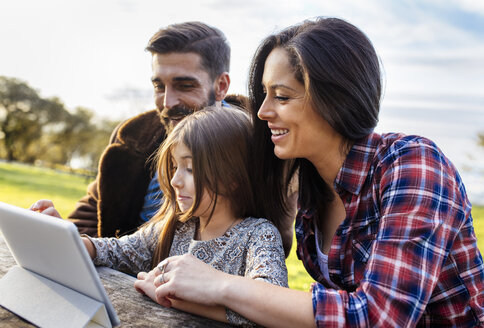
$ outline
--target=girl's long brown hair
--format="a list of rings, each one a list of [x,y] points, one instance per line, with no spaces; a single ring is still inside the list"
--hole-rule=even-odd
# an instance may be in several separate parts
[[[182,120],[174,129],[160,147],[157,156],[157,163],[158,177],[164,196],[164,201],[159,211],[147,224],[157,224],[161,223],[162,227],[152,261],[152,269],[169,254],[178,222],[185,222],[191,218],[199,205],[204,189],[212,195],[212,213],[216,205],[218,196],[222,196],[228,200],[236,217],[258,216],[255,201],[255,195],[252,185],[249,172],[249,154],[252,141],[252,126],[248,115],[238,109],[226,108],[221,109],[210,107],[190,115]],[[195,189],[195,196],[193,204],[189,210],[183,214],[177,204],[175,192],[170,183],[174,173],[172,155],[173,148],[182,142],[192,152],[192,167]]]

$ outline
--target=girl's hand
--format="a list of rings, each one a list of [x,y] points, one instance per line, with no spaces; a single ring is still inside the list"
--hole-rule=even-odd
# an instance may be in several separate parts
[[[82,240],[86,249],[87,250],[89,255],[91,259],[94,259],[96,256],[96,249],[94,245],[90,239],[86,237],[81,237]]]
[[[32,205],[29,209],[40,213],[59,218],[62,218],[58,211],[56,210],[52,201],[51,200],[41,199],[43,200],[39,200]]]
[[[199,260],[190,254],[185,254],[181,256],[176,256],[165,259],[166,264],[162,275],[160,269],[154,269],[156,277],[154,280],[156,299],[158,303],[165,306],[170,299],[179,299],[187,301],[212,306],[218,305],[222,296],[224,281],[232,276],[216,269]]]
[[[142,272],[138,273],[137,278],[134,284],[135,289],[140,293],[149,297],[154,301],[163,306],[167,307],[171,307],[171,302],[167,298],[162,300],[161,302],[157,300],[156,295],[156,287],[154,284],[154,280],[156,279],[157,275],[161,274],[161,270],[159,268],[155,268],[149,272]]]

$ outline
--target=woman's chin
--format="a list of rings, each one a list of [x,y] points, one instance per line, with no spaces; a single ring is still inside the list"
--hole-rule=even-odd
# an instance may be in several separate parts
[[[277,146],[274,148],[274,152],[275,156],[282,160],[290,159],[295,158],[295,157],[291,155],[291,153]]]

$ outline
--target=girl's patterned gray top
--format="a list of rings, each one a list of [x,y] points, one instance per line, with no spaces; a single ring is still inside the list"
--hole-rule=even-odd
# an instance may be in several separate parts
[[[198,224],[198,218],[193,218],[184,223],[180,222],[177,227],[170,251],[170,256],[180,255],[189,253],[215,268],[227,273],[265,281],[277,285],[287,287],[287,272],[281,236],[273,224],[265,219],[249,217],[229,229],[224,235],[214,239],[205,241],[194,240]],[[151,259],[158,240],[159,231],[161,231],[162,223],[145,225],[135,233],[118,238],[90,238],[96,249],[96,257],[93,261],[95,265],[105,266],[132,274],[136,274],[141,271],[151,271]],[[227,309],[226,314],[230,323],[242,325],[253,325],[250,321]]]

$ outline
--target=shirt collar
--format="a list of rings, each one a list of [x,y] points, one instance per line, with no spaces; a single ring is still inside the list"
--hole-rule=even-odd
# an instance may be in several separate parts
[[[381,139],[380,135],[376,133],[372,133],[356,141],[351,148],[335,180],[335,186],[345,190],[355,195],[359,194],[367,177],[374,157]]]

